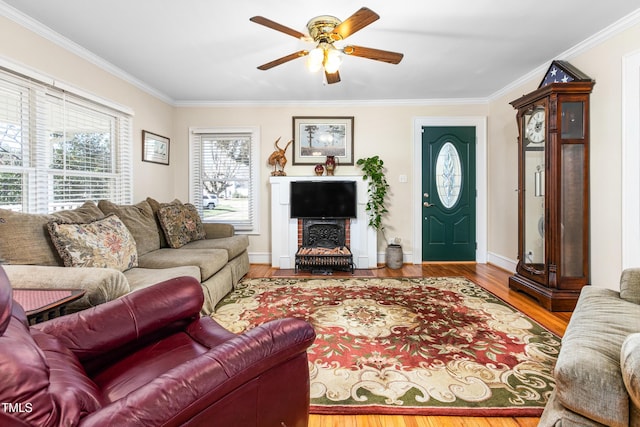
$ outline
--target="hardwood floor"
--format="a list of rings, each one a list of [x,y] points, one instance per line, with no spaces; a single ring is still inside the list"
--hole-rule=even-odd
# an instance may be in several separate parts
[[[542,308],[533,300],[523,294],[508,289],[508,278],[511,273],[489,264],[461,263],[448,263],[440,264],[425,263],[421,265],[404,265],[402,269],[393,270],[382,267],[372,271],[375,277],[423,277],[462,276],[485,288],[532,318],[559,336],[563,335],[570,317],[571,313],[552,313]],[[532,417],[466,417],[365,415],[310,415],[309,427],[475,427],[536,427],[540,418]],[[268,265],[259,265],[253,264],[247,277],[271,277],[276,270]],[[302,273],[300,277],[311,277]]]

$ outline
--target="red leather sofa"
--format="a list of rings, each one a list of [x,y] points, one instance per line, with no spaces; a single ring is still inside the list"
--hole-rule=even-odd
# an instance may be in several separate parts
[[[316,336],[309,323],[296,319],[283,319],[270,322],[239,335],[227,331],[208,317],[198,316],[204,299],[201,286],[196,279],[185,277],[169,280],[90,309],[54,319],[29,327],[23,309],[12,300],[10,283],[0,266],[0,426],[138,426],[302,427],[308,424],[309,394],[309,374],[306,350]]]

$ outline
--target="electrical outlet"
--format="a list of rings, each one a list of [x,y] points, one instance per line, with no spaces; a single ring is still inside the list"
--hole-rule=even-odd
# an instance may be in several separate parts
[[[404,183],[408,182],[408,178],[406,174],[403,174],[399,175],[399,181],[400,183]]]

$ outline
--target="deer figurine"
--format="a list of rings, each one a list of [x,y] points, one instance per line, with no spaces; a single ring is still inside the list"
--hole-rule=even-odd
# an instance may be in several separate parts
[[[287,149],[292,142],[291,139],[282,150],[277,143],[281,140],[280,136],[275,142],[276,150],[269,156],[268,161],[269,164],[274,166],[274,171],[270,174],[273,176],[286,176],[286,173],[284,172],[284,168],[287,162],[286,158],[285,153]],[[277,170],[279,166],[280,170]]]

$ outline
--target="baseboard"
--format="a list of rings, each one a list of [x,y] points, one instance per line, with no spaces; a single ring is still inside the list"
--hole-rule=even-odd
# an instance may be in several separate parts
[[[403,263],[406,264],[412,264],[413,262],[413,256],[412,252],[405,252],[403,249]],[[378,264],[385,264],[386,262],[386,256],[385,252],[378,252],[377,255],[377,260]]]
[[[501,255],[489,252],[487,262],[508,271],[515,272],[517,263],[516,261],[507,258]],[[249,258],[251,264],[271,264],[271,254],[268,252],[249,252]],[[413,254],[410,252],[403,252],[403,263],[413,264]],[[385,253],[382,252],[377,254],[378,263],[383,264],[385,263]]]
[[[267,252],[249,252],[249,260],[251,264],[271,264],[271,253]]]
[[[517,261],[509,259],[501,255],[496,254],[489,251],[488,256],[488,263],[495,265],[503,269],[511,272],[515,272],[516,270]]]

